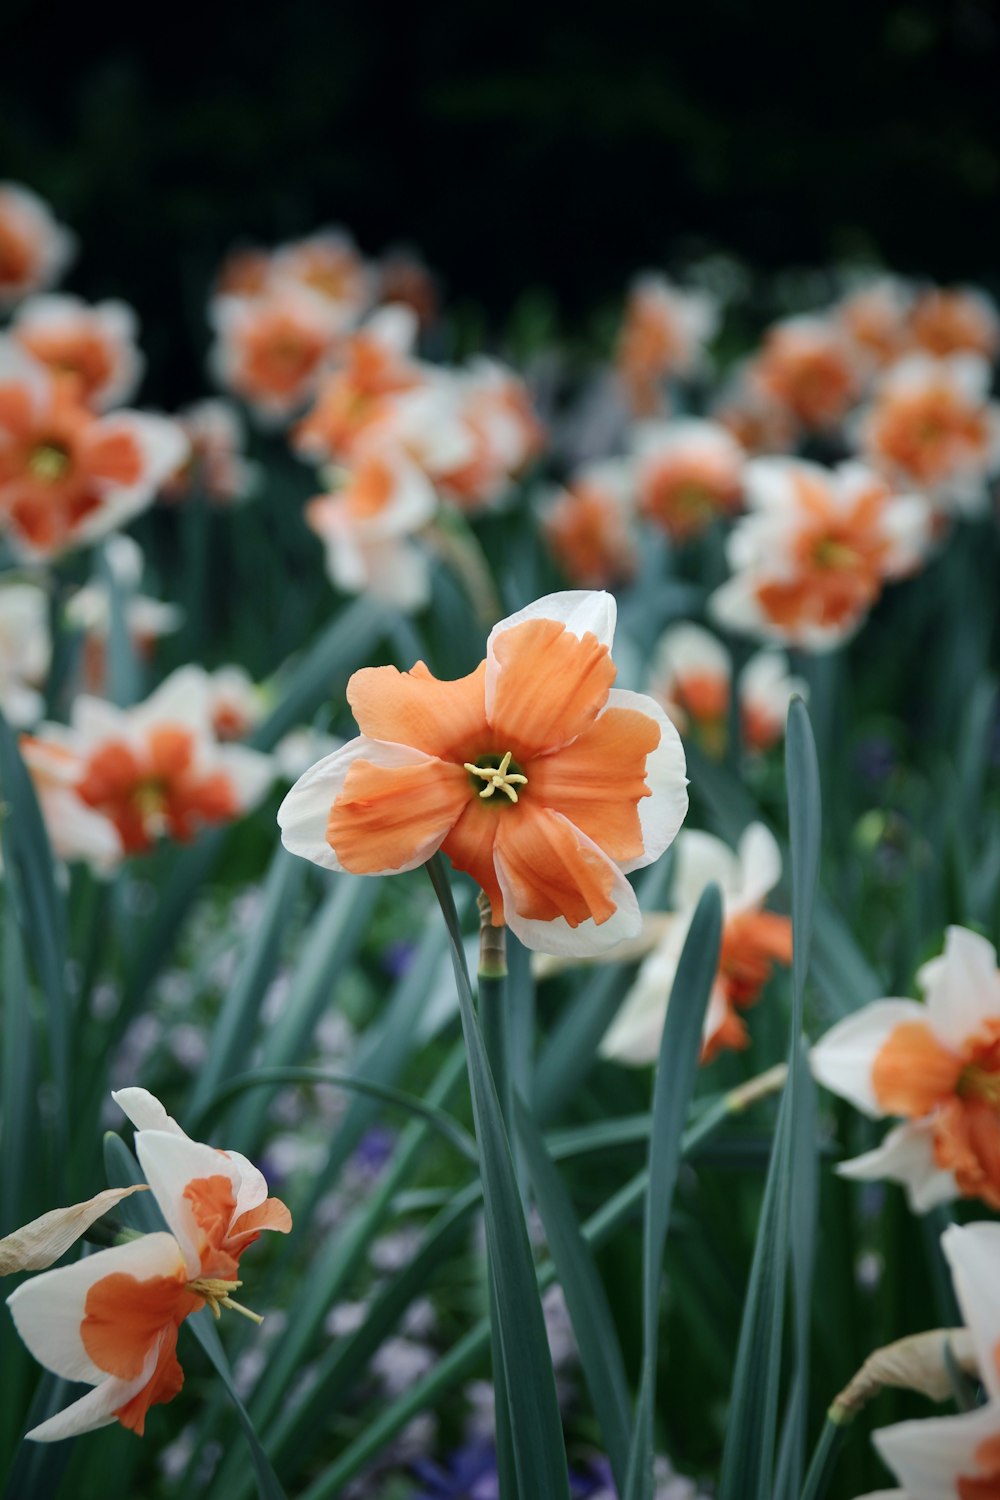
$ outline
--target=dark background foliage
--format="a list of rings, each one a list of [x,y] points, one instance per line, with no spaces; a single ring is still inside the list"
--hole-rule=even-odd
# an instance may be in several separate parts
[[[124,32],[93,7],[14,2],[6,7],[0,154],[3,175],[33,184],[80,233],[83,248],[71,284],[88,295],[115,293],[134,301],[153,340],[153,397],[189,395],[204,338],[201,297],[216,262],[233,241],[291,237],[328,222],[348,225],[368,253],[404,239],[420,245],[454,299],[474,299],[500,319],[526,288],[549,287],[569,321],[619,291],[636,267],[670,263],[701,248],[731,250],[759,268],[877,256],[900,270],[948,278],[992,279],[997,245],[1000,148],[995,130],[1000,17],[991,0],[844,0],[812,7],[797,0],[700,0],[696,5],[623,0],[600,4],[473,6],[462,0],[405,6],[385,0],[337,4],[292,0],[267,9],[221,0],[187,11],[151,7]]]

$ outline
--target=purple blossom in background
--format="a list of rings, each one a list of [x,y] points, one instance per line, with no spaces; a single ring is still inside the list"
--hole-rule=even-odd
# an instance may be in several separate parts
[[[396,1133],[387,1127],[382,1125],[376,1125],[369,1128],[362,1137],[353,1155],[353,1165],[364,1177],[373,1177],[377,1175],[391,1155],[396,1143]]]
[[[412,966],[417,946],[413,941],[398,939],[388,944],[384,950],[380,960],[383,971],[392,979],[398,981],[405,977]]]
[[[894,746],[889,739],[881,735],[872,735],[859,742],[854,753],[854,762],[857,771],[862,780],[872,785],[882,784],[893,772],[896,765],[896,754]]]

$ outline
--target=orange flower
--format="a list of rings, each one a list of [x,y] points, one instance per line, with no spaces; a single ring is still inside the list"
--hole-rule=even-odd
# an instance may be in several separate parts
[[[10,331],[18,344],[66,383],[71,394],[84,405],[101,412],[130,399],[139,383],[144,365],[137,344],[138,324],[133,310],[122,302],[110,301],[90,306],[74,296],[48,295],[33,298],[21,307]]]
[[[924,966],[917,978],[926,995],[926,1004],[904,999],[883,999],[866,1006],[833,1027],[812,1051],[813,1071],[819,1081],[872,1117],[899,1116],[907,1122],[891,1131],[880,1148],[839,1167],[843,1175],[865,1179],[884,1177],[906,1185],[913,1208],[919,1212],[956,1196],[972,1196],[1000,1209],[1000,980],[994,948],[984,938],[962,928],[949,927],[943,956]]]
[[[718,517],[732,515],[741,507],[745,453],[728,431],[713,422],[687,419],[672,422],[641,425],[633,439],[636,453],[636,482],[640,512],[678,543],[702,534]]]
[[[286,281],[301,287],[323,299],[343,329],[359,319],[372,299],[375,279],[348,233],[336,229],[321,231],[279,248],[274,253],[271,270],[276,285]]]
[[[187,444],[176,425],[163,418],[123,410],[99,419],[80,404],[62,382],[7,340],[0,340],[0,523],[18,550],[28,555],[50,556],[90,541],[126,521],[152,501],[159,483],[181,462]]]
[[[313,395],[326,361],[332,354],[339,331],[336,319],[322,299],[294,286],[277,286],[255,297],[223,296],[216,299],[209,310],[218,336],[210,358],[214,374],[222,386],[248,402],[263,421],[284,422]]]
[[[75,241],[69,231],[57,224],[48,206],[36,195],[18,184],[3,181],[0,185],[0,306],[10,305],[27,295],[53,285],[74,253]]]
[[[466,432],[471,452],[454,466],[438,469],[433,475],[444,496],[469,512],[502,500],[513,479],[521,475],[542,450],[545,434],[534,412],[527,387],[519,377],[496,361],[481,359],[453,379],[460,419]]]
[[[818,317],[800,317],[778,323],[767,333],[762,350],[750,367],[749,376],[770,396],[784,405],[806,429],[819,430],[835,427],[844,417],[859,394],[860,385],[857,361],[850,344],[836,325]]]
[[[630,526],[633,485],[629,466],[622,461],[609,460],[602,463],[588,465],[578,470],[566,487],[551,499],[543,515],[543,529],[550,548],[565,574],[574,583],[584,587],[601,588],[626,581],[633,575],[637,561],[637,547]]]
[[[644,275],[636,280],[630,292],[615,357],[616,369],[626,391],[633,415],[638,417],[653,416],[662,406],[661,384],[667,377],[688,375],[696,368],[717,325],[718,311],[712,298],[700,291],[683,291],[658,275]]]
[[[913,305],[909,321],[911,335],[916,345],[937,358],[959,353],[977,354],[992,363],[1000,349],[1000,317],[992,300],[982,292],[973,288],[932,288],[922,293]]]
[[[347,461],[359,437],[385,414],[393,396],[421,387],[426,377],[410,355],[416,331],[416,320],[410,309],[394,306],[378,310],[363,327],[344,339],[338,349],[334,369],[322,380],[314,406],[294,432],[294,447],[301,456],[317,462]]]
[[[640,912],[625,873],[655,860],[673,840],[687,807],[683,753],[675,730],[661,709],[646,696],[614,689],[615,670],[610,653],[616,607],[607,594],[566,593],[548,596],[498,624],[489,637],[486,662],[458,682],[439,682],[422,663],[403,675],[394,668],[367,669],[353,675],[347,693],[362,735],[300,777],[278,812],[287,848],[330,869],[371,875],[414,869],[440,848],[456,867],[471,874],[490,899],[494,925],[507,924],[527,946],[569,955],[601,951],[639,932]]]
[[[857,350],[866,365],[879,369],[888,366],[904,354],[910,342],[910,333],[907,322],[912,295],[908,287],[896,277],[882,277],[861,286],[843,298],[834,310],[837,321]]]
[[[855,630],[881,593],[884,581],[913,572],[925,553],[931,534],[931,509],[921,496],[895,494],[890,483],[860,464],[848,463],[833,471],[799,460],[760,458],[746,465],[748,512],[729,537],[729,556],[736,573],[712,598],[711,609],[720,625],[812,649],[830,648]]]

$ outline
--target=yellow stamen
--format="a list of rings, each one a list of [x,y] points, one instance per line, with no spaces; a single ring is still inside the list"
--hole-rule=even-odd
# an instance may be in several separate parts
[[[28,460],[28,467],[33,476],[45,482],[55,482],[65,475],[70,465],[70,458],[65,449],[55,443],[41,443],[32,452]]]
[[[199,1278],[188,1283],[187,1289],[195,1295],[202,1297],[210,1308],[214,1317],[219,1320],[222,1308],[233,1310],[259,1326],[263,1321],[263,1317],[232,1299],[230,1293],[242,1285],[242,1281],[217,1278]]]
[[[989,1071],[975,1064],[970,1064],[964,1068],[959,1076],[956,1091],[960,1097],[981,1099],[995,1108],[1000,1106],[1000,1074]]]
[[[509,768],[513,754],[508,750],[497,767],[482,767],[469,763],[464,763],[464,769],[472,775],[483,779],[486,783],[479,795],[483,800],[492,797],[497,790],[502,791],[513,804],[518,802],[517,784],[527,785],[527,777],[519,772],[511,772]]]

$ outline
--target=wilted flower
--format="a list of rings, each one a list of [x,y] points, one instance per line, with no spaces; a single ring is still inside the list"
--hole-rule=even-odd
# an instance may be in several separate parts
[[[35,737],[33,755],[42,758],[48,745],[54,765],[64,752],[73,758],[71,791],[89,808],[109,819],[117,831],[125,855],[145,852],[162,836],[188,841],[206,824],[230,821],[261,799],[271,783],[273,771],[269,757],[240,745],[219,746],[212,731],[209,680],[202,669],[192,666],[177,670],[143,703],[125,710],[95,698],[80,696],[74,701],[70,726],[44,725]]]
[[[0,524],[18,551],[30,556],[50,556],[91,541],[129,519],[151,502],[160,483],[181,462],[186,446],[182,432],[166,418],[122,410],[100,418],[81,405],[52,372],[6,339],[0,341]]]
[[[882,593],[883,582],[915,571],[931,539],[931,512],[922,496],[897,494],[886,480],[859,463],[845,463],[832,471],[798,459],[751,459],[746,470],[748,514],[738,522],[729,539],[728,554],[735,575],[712,596],[711,609],[717,621],[725,627],[812,649],[828,649],[850,636]]]
[[[33,584],[15,582],[0,586],[0,709],[14,727],[23,728],[37,721],[44,709],[44,701],[37,690],[48,672],[51,653],[48,598],[44,590]]]
[[[245,457],[245,431],[237,409],[225,400],[205,400],[180,411],[175,418],[189,442],[189,452],[184,462],[161,487],[160,499],[171,502],[183,501],[193,494],[201,495],[212,504],[223,506],[240,502],[252,494],[259,482],[259,469]]]
[[[630,466],[626,461],[612,459],[582,467],[571,478],[565,488],[555,493],[547,502],[542,519],[543,531],[549,546],[562,570],[573,583],[590,588],[603,588],[627,581],[634,573],[637,563],[637,547],[632,521],[634,506],[634,483]]]
[[[654,415],[662,405],[661,386],[667,378],[692,374],[702,360],[706,344],[712,337],[718,324],[718,309],[715,299],[702,290],[683,290],[655,273],[637,277],[630,291],[615,357],[616,370],[626,390],[634,416]]]
[[[829,319],[811,316],[792,318],[776,324],[766,334],[762,349],[748,368],[748,377],[773,398],[784,405],[804,428],[811,431],[834,428],[842,421],[860,392],[860,372],[856,352],[842,330]]]
[[[211,369],[218,383],[247,402],[262,421],[281,423],[295,414],[315,392],[324,364],[333,352],[339,331],[337,319],[322,299],[292,285],[265,291],[261,296],[220,296],[211,304],[210,315],[217,337],[210,356]]]
[[[50,294],[29,299],[19,310],[10,330],[13,338],[28,353],[67,383],[72,396],[96,411],[104,411],[128,400],[137,390],[145,364],[137,343],[138,323],[133,309],[119,300],[90,305],[75,296]]]
[[[57,280],[73,255],[75,242],[70,232],[56,222],[47,204],[29,189],[13,182],[0,182],[0,306],[7,306],[51,285]]]
[[[565,593],[545,597],[493,627],[485,663],[459,682],[438,682],[421,662],[405,675],[390,666],[355,672],[347,693],[362,734],[305,774],[287,796],[278,815],[285,847],[327,868],[367,875],[415,869],[439,848],[482,887],[491,901],[494,926],[506,923],[527,946],[557,953],[582,954],[601,951],[638,932],[642,921],[626,872],[651,863],[670,844],[686,812],[684,757],[676,731],[660,708],[646,696],[612,688],[616,673],[610,653],[617,610],[607,594]]]
[[[170,1232],[149,1233],[23,1283],[7,1300],[19,1334],[37,1360],[63,1379],[89,1384],[95,1389],[28,1433],[35,1441],[55,1441],[119,1422],[141,1435],[151,1406],[171,1401],[182,1388],[184,1375],[176,1356],[178,1330],[187,1317],[207,1305],[218,1316],[223,1307],[247,1314],[231,1295],[240,1287],[239,1258],[265,1228],[287,1233],[292,1223],[286,1207],[268,1197],[264,1178],[245,1158],[191,1141],[145,1089],[127,1089],[114,1096],[140,1128],[136,1137],[136,1153]]]
[[[927,1002],[884,998],[837,1023],[812,1050],[812,1067],[817,1080],[872,1118],[900,1115],[906,1121],[891,1130],[880,1147],[838,1167],[842,1175],[865,1180],[886,1179],[903,1183],[916,1213],[958,1196],[977,1197],[1000,1209],[1000,979],[994,947],[979,935],[959,927],[948,928],[943,955],[922,966],[917,977]]]
[[[925,355],[912,355],[886,372],[876,386],[871,404],[858,417],[858,440],[867,460],[897,483],[925,492],[944,508],[974,510],[981,507],[986,495],[985,479],[1000,466],[1000,406],[988,400],[990,371],[983,359],[967,354],[938,359]]]
[[[684,830],[676,840],[673,890],[677,913],[658,945],[643,962],[634,983],[600,1047],[603,1056],[632,1065],[645,1065],[657,1059],[673,982],[690,923],[703,890],[715,880],[722,890],[724,918],[718,973],[711,993],[703,1030],[702,1061],[711,1061],[723,1048],[744,1049],[750,1041],[741,1012],[756,1002],[770,977],[774,963],[790,964],[792,939],[790,919],[763,909],[766,898],[781,877],[781,858],[774,836],[761,824],[751,824],[742,835],[736,855],[720,840],[700,831]]]
[[[331,580],[347,593],[367,592],[402,609],[420,609],[430,597],[429,559],[413,538],[433,517],[439,505],[435,491],[427,477],[401,450],[373,439],[357,446],[354,463],[337,492],[316,498],[306,507],[306,521],[324,543],[327,568]]]
[[[703,533],[717,518],[731,516],[741,508],[745,454],[730,432],[715,422],[690,419],[644,424],[636,429],[634,439],[636,488],[640,513],[679,543]]]

